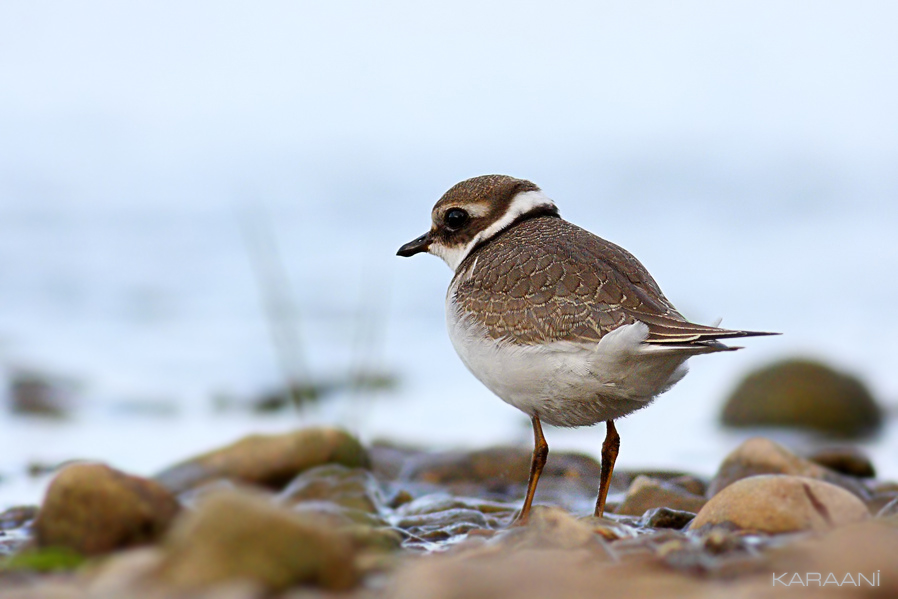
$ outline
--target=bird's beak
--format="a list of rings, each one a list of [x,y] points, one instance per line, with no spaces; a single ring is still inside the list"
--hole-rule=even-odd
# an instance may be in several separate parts
[[[400,247],[397,253],[398,256],[409,257],[422,252],[426,252],[430,245],[431,241],[429,233],[427,233],[407,243]]]

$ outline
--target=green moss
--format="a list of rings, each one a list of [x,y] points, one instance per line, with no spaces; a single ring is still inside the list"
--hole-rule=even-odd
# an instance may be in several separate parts
[[[12,555],[5,559],[0,561],[0,571],[21,571],[44,572],[70,571],[76,569],[85,562],[85,557],[71,549],[50,547],[38,549],[27,549]]]

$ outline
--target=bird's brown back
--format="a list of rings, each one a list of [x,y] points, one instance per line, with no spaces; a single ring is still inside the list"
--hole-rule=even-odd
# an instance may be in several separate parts
[[[506,338],[520,344],[530,344],[557,341],[596,341],[619,326],[652,317],[673,323],[689,324],[664,296],[657,284],[638,260],[627,251],[560,218],[548,216],[527,219],[512,226],[473,251],[460,266],[456,275],[458,282],[455,299],[459,308],[480,322],[494,339]]]
[[[645,343],[715,351],[734,349],[718,343],[718,339],[771,335],[777,333],[725,329],[688,322],[673,306],[641,263],[626,250],[556,216],[536,216],[516,223],[473,250],[460,265],[450,287],[457,309],[484,327],[490,337],[525,345],[557,341],[596,342],[609,332],[621,326],[639,321],[647,325],[650,330]]]

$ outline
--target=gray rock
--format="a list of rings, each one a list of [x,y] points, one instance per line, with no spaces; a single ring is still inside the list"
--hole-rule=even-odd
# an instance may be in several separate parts
[[[687,526],[697,515],[693,512],[672,509],[664,507],[647,510],[640,520],[640,525],[650,528],[673,529],[679,530]]]

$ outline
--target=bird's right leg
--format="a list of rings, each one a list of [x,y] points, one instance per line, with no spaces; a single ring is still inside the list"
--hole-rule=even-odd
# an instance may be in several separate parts
[[[520,512],[512,524],[513,525],[522,525],[528,522],[532,504],[539,478],[547,460],[549,449],[543,433],[538,415],[534,414],[531,419],[534,433],[534,449],[532,457],[527,490],[523,506]]]

